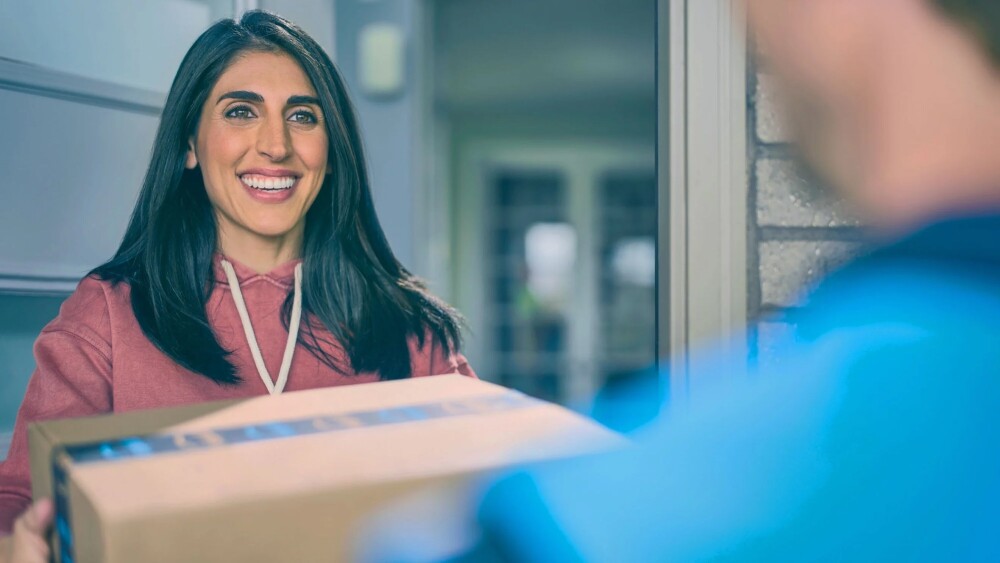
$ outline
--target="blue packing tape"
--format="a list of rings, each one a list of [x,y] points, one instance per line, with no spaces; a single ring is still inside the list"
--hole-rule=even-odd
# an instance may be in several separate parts
[[[540,401],[517,392],[511,391],[504,394],[451,401],[356,412],[343,414],[277,421],[196,432],[135,436],[66,447],[65,451],[74,464],[82,464],[140,458],[164,454],[237,445],[243,443],[282,439],[300,436],[420,421],[498,412],[520,408],[540,403]]]

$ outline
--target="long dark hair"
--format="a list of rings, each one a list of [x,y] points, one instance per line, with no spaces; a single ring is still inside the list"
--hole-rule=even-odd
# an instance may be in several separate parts
[[[976,39],[987,48],[995,66],[1000,67],[1000,4],[995,0],[933,0],[935,4],[956,19],[975,35]]]
[[[183,59],[167,97],[144,182],[124,238],[114,258],[90,273],[113,283],[125,282],[130,285],[132,309],[147,338],[178,364],[224,385],[242,381],[208,323],[205,306],[214,284],[212,270],[217,241],[215,217],[205,189],[200,169],[188,170],[184,165],[189,138],[194,134],[204,102],[218,79],[238,55],[248,52],[283,52],[297,60],[317,91],[329,140],[328,160],[332,169],[307,214],[302,252],[303,262],[301,344],[332,368],[346,374],[347,370],[377,373],[383,379],[397,379],[411,376],[408,338],[415,336],[422,347],[427,336],[436,339],[449,354],[460,347],[460,319],[453,309],[430,294],[422,283],[403,267],[392,253],[376,215],[357,120],[341,76],[322,48],[300,28],[275,14],[253,10],[238,20],[220,20],[198,38]],[[342,345],[350,365],[342,365],[328,354],[329,344]],[[287,328],[291,298],[282,307]]]

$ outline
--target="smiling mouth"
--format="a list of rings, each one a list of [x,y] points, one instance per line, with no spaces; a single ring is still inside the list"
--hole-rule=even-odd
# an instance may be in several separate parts
[[[250,188],[264,192],[277,192],[289,190],[295,185],[297,178],[293,176],[279,177],[274,177],[252,174],[239,175],[239,178],[243,184]]]

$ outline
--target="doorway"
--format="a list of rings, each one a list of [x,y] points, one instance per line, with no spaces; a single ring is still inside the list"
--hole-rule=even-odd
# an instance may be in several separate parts
[[[570,405],[587,399],[608,382],[651,367],[656,361],[656,183],[655,0],[561,0],[498,2],[489,0],[428,0],[431,45],[427,75],[433,77],[427,114],[433,136],[427,185],[440,192],[431,198],[437,211],[431,239],[448,242],[432,246],[430,282],[465,314],[471,331],[464,350],[482,377],[548,400]]]

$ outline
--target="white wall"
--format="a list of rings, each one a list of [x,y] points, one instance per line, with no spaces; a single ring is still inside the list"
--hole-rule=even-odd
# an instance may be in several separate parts
[[[276,13],[290,20],[309,34],[327,53],[332,59],[336,60],[336,43],[335,39],[336,21],[336,0],[258,0],[259,8]]]

